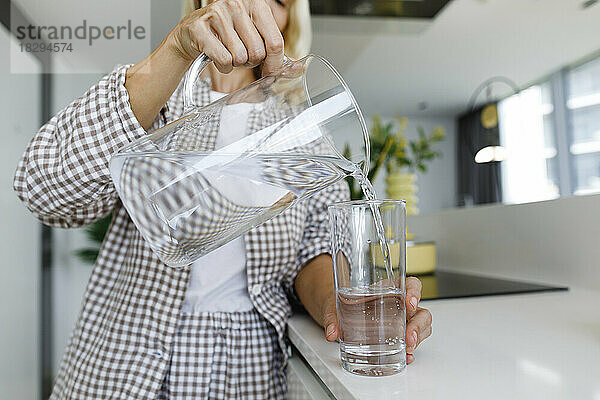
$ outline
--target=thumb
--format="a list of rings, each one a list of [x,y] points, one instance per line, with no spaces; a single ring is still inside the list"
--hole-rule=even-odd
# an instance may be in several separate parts
[[[340,332],[337,317],[337,313],[334,300],[329,299],[327,303],[324,308],[323,317],[323,326],[325,330],[325,336],[327,341],[333,342],[338,340]]]

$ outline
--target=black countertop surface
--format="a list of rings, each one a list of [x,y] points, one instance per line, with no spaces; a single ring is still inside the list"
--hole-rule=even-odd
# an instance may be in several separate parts
[[[563,286],[555,286],[512,280],[485,277],[461,273],[445,271],[437,271],[432,274],[418,276],[423,285],[422,296],[422,300],[444,299],[495,295],[518,294],[534,292],[568,290],[568,288]]]

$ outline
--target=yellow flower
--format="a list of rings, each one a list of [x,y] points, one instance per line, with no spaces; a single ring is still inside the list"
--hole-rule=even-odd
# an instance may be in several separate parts
[[[399,148],[403,149],[406,147],[407,141],[405,136],[400,132],[399,131],[396,135],[396,139],[397,145]]]
[[[379,126],[381,122],[381,118],[380,115],[376,114],[372,116],[372,124],[375,126]]]
[[[404,117],[403,116],[400,120],[399,131],[404,131],[406,128],[408,122],[408,118]]]
[[[445,136],[445,131],[443,127],[439,126],[438,126],[434,128],[432,135],[432,139],[438,140],[442,140]]]

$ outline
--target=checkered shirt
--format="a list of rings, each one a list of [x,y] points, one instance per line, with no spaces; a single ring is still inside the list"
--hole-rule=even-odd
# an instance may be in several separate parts
[[[243,375],[240,365],[250,363],[246,371],[261,371],[262,357],[251,357],[242,361],[235,358],[242,355],[232,349],[216,350],[217,346],[230,346],[224,342],[214,342],[214,332],[199,322],[186,325],[180,312],[190,276],[190,267],[172,268],[162,263],[139,233],[120,200],[110,176],[109,161],[117,149],[147,134],[132,112],[124,85],[127,66],[120,66],[51,119],[32,139],[18,164],[13,185],[18,196],[40,221],[51,226],[65,228],[85,226],[113,212],[114,216],[85,291],[82,308],[62,360],[51,399],[154,399],[165,394],[163,383],[168,384],[170,393],[186,393],[186,387],[178,388],[181,371],[194,371],[195,376],[201,376],[206,349],[202,350],[195,345],[214,347],[211,364],[215,371],[225,371],[234,377]],[[301,266],[313,257],[329,251],[327,203],[348,199],[348,188],[342,180],[252,230],[245,235],[247,276],[249,293],[256,311],[267,324],[253,330],[253,350],[264,351],[275,340],[282,359],[276,366],[283,371],[287,359],[286,322],[290,314],[289,294],[293,292],[293,282]],[[178,88],[161,112],[151,129],[157,129],[183,115],[182,90]],[[231,388],[218,382],[226,377],[213,377],[209,386],[212,398],[228,398]],[[202,105],[208,103],[210,87],[204,81],[197,89],[197,97]],[[240,398],[274,398],[258,388],[256,392]],[[243,344],[243,332],[228,342],[234,347]],[[177,334],[178,328],[197,330],[198,338],[188,331],[182,336]]]

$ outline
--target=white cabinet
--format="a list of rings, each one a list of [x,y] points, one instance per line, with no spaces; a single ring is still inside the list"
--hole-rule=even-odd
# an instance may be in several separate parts
[[[287,371],[288,383],[288,400],[318,400],[335,399],[324,386],[322,382],[314,373],[306,363],[296,354],[289,359]]]

